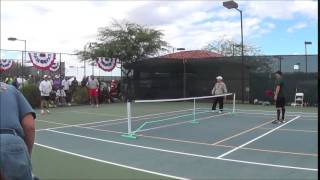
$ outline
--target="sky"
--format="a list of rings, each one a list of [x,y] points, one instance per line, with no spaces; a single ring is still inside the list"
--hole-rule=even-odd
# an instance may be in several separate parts
[[[14,37],[27,41],[27,50],[31,51],[72,53],[83,48],[86,43],[96,41],[98,29],[109,25],[114,20],[120,21],[125,20],[143,25],[162,31],[164,35],[163,39],[173,47],[189,50],[197,50],[201,49],[214,40],[222,39],[233,40],[237,42],[241,42],[240,19],[240,13],[234,9],[228,9],[222,6],[223,1],[201,1],[197,0],[189,1],[178,0],[172,1],[155,0],[151,1],[100,1],[17,1],[1,0],[1,40],[0,45],[1,49],[13,49],[24,50],[24,42],[7,41],[7,37]],[[270,1],[236,1],[243,12],[243,26],[244,44],[252,45],[258,47],[264,55],[288,55],[305,54],[305,48],[304,41],[311,41],[313,45],[308,45],[308,54],[318,54],[318,0],[301,0],[297,1],[287,0],[278,1],[272,0]],[[7,58],[16,55],[1,52],[1,58]],[[76,57],[69,61],[75,65]]]

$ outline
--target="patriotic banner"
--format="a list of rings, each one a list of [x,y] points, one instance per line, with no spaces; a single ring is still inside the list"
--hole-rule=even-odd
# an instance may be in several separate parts
[[[96,60],[97,63],[99,67],[100,68],[105,71],[109,72],[113,70],[115,68],[117,61],[117,59],[116,58],[112,58],[98,57]]]
[[[60,63],[55,62],[51,65],[53,66],[50,66],[49,70],[53,72],[57,71],[60,67]]]
[[[0,71],[5,71],[11,68],[13,64],[13,61],[12,60],[4,59],[0,59]]]
[[[49,53],[33,52],[29,52],[29,56],[32,63],[34,67],[35,67],[42,70],[48,70],[53,64],[56,57],[56,54],[54,53]]]

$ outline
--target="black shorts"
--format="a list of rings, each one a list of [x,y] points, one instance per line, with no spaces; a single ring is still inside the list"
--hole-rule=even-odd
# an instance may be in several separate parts
[[[276,104],[276,108],[281,108],[285,106],[285,97],[277,97]]]
[[[41,96],[41,100],[49,101],[50,100],[50,96]]]

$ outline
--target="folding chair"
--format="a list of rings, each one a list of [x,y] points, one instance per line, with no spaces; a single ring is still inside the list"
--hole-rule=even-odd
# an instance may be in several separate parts
[[[296,93],[295,96],[295,100],[294,107],[299,106],[303,107],[304,101],[304,93]]]

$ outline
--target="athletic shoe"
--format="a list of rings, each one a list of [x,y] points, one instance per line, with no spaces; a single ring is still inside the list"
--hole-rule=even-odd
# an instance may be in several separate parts
[[[99,106],[97,103],[96,107],[98,108]]]
[[[46,110],[49,115],[50,111],[48,110]]]
[[[215,110],[212,110],[212,112],[215,112]]]
[[[71,106],[70,102],[69,104],[68,102],[68,106]]]
[[[218,110],[218,113],[222,113],[221,109],[219,112]]]
[[[287,121],[283,119],[284,120],[280,120],[281,123],[285,123]]]
[[[277,124],[281,121],[278,120],[275,120],[271,123],[276,124]]]
[[[41,115],[44,115],[45,112],[43,111],[45,110],[41,110]]]

